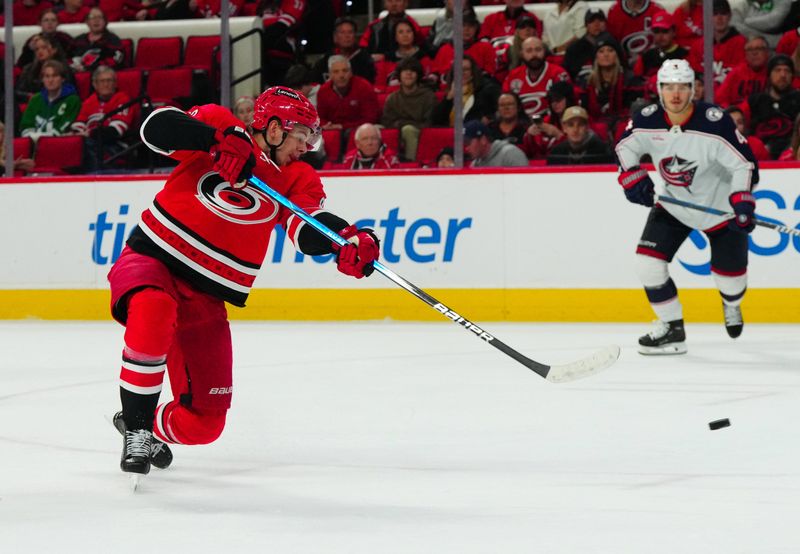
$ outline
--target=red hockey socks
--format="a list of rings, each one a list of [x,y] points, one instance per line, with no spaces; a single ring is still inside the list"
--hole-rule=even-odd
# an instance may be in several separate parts
[[[176,401],[159,405],[157,409],[153,429],[155,436],[163,442],[190,445],[207,444],[216,440],[220,435],[225,425],[226,411],[214,410],[201,410],[189,408]]]
[[[160,289],[146,288],[133,294],[128,302],[128,316],[120,377],[120,391],[122,406],[123,419],[128,429],[152,429],[153,417],[163,383],[167,353],[172,342],[177,314],[177,304],[173,298]]]

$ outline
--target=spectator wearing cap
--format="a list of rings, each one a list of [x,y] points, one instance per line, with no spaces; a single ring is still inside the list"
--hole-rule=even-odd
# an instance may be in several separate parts
[[[761,92],[751,95],[745,103],[741,106],[746,119],[750,120],[750,127],[754,135],[761,139],[770,152],[772,159],[776,159],[789,145],[795,120],[800,114],[800,90],[793,89],[792,84],[795,69],[792,59],[782,54],[777,54],[768,62],[768,76],[766,88]]]
[[[494,75],[495,79],[501,84],[507,76],[509,71],[514,69],[524,63],[521,55],[522,43],[528,38],[538,36],[537,24],[535,20],[527,17],[523,17],[517,20],[516,28],[514,35],[503,40],[495,41],[494,46],[497,57],[497,70]]]
[[[333,55],[340,55],[346,57],[350,63],[354,75],[361,77],[370,82],[374,82],[376,73],[373,59],[365,49],[359,47],[357,40],[357,25],[354,19],[347,17],[341,17],[334,22],[333,41],[333,48],[331,52],[324,55],[312,66],[314,80],[318,83],[323,83],[329,79],[327,60]]]
[[[731,10],[728,0],[714,0],[713,7],[713,25],[714,43],[713,47],[714,67],[714,81],[717,85],[721,85],[727,75],[740,61],[745,48],[746,39],[735,27],[731,26]]]
[[[653,35],[650,28],[650,23],[658,12],[663,11],[662,6],[651,0],[617,0],[608,12],[608,30],[612,35],[623,47],[629,63],[634,64],[639,56],[653,45]]]
[[[621,47],[609,36],[609,40],[602,39],[598,41],[593,64],[593,69],[584,83],[579,83],[584,90],[581,104],[586,107],[588,113],[592,120],[605,123],[610,129],[614,129],[619,121],[627,118],[629,114],[629,107],[636,99],[644,96],[644,81],[623,66],[621,59],[622,53]]]
[[[453,148],[449,147],[444,147],[439,153],[436,158],[435,163],[437,168],[451,168],[455,167],[455,161],[454,152]]]
[[[415,160],[421,129],[430,126],[436,99],[434,92],[430,88],[421,85],[423,74],[423,68],[420,62],[414,58],[407,58],[398,63],[396,70],[401,87],[387,97],[384,107],[381,122],[384,127],[399,129],[404,151],[405,159],[411,161]]]
[[[553,7],[545,13],[543,20],[543,28],[542,39],[552,55],[564,57],[568,47],[586,33],[585,20],[585,14],[588,9],[588,2],[575,0],[558,0]]]
[[[633,68],[634,74],[645,79],[653,78],[665,60],[672,59],[688,59],[691,51],[675,43],[675,26],[671,15],[665,10],[655,15],[651,24],[651,29],[654,36],[654,46],[643,53],[637,60]]]
[[[516,94],[509,92],[504,92],[498,99],[496,116],[488,125],[491,140],[505,140],[510,143],[522,147],[523,140],[528,128],[530,125],[530,121],[523,110],[521,102]]]
[[[536,15],[524,9],[524,0],[505,0],[506,6],[504,10],[492,13],[486,16],[481,27],[481,38],[487,39],[493,43],[500,41],[512,36],[516,28],[517,21],[522,17],[526,17],[532,19],[536,22],[537,36],[541,36],[542,32],[542,23]]]
[[[464,127],[464,144],[465,152],[472,158],[471,167],[528,167],[528,161],[524,153],[517,147],[503,140],[491,141],[488,127],[480,121],[470,121]]]
[[[329,67],[330,79],[320,87],[317,98],[317,107],[323,129],[342,129],[349,130],[354,129],[364,123],[374,123],[378,121],[379,113],[377,97],[370,82],[360,77],[353,75],[348,59],[343,56],[336,55],[329,58],[328,63]]]
[[[745,116],[741,108],[737,106],[732,106],[724,110],[733,120],[739,133],[746,138],[756,160],[761,161],[770,160],[771,156],[764,144],[758,137],[751,135],[746,122]]]
[[[552,148],[547,157],[547,165],[554,165],[608,164],[613,163],[615,158],[607,142],[603,141],[589,129],[589,117],[585,109],[579,106],[572,106],[566,109],[562,117],[562,122],[566,139]]]
[[[586,33],[579,39],[568,47],[565,53],[563,65],[575,82],[585,81],[592,68],[597,44],[601,40],[609,41],[615,39],[607,32],[606,18],[605,14],[600,8],[591,8],[586,11],[584,18]],[[625,66],[625,58],[623,54],[621,61]]]
[[[474,13],[464,13],[462,33],[464,53],[475,61],[481,70],[490,77],[496,73],[497,54],[489,42],[478,39],[481,26]],[[446,74],[452,68],[455,52],[451,41],[440,46],[432,65],[432,71],[441,77]]]
[[[373,20],[362,35],[359,44],[360,48],[367,50],[376,62],[384,60],[386,56],[397,49],[397,45],[395,41],[395,25],[400,21],[407,21],[415,28],[415,36],[420,40],[424,36],[420,26],[413,17],[407,14],[408,0],[384,0],[384,8],[387,12],[385,16]]]
[[[724,107],[741,103],[751,95],[763,90],[766,84],[767,76],[767,64],[769,60],[769,49],[767,41],[763,37],[758,36],[750,38],[746,43],[744,50],[745,61],[738,64],[729,71],[722,84],[715,92],[715,102]]]
[[[471,57],[465,56],[462,62],[463,77],[462,92],[463,120],[466,122],[474,119],[489,121],[495,112],[497,99],[500,93],[499,87],[491,78],[484,76],[477,64]],[[433,111],[432,119],[434,126],[453,126],[455,121],[454,102],[455,94],[452,67],[446,76],[447,94],[435,107]]]
[[[375,169],[390,169],[398,167],[398,161],[395,153],[382,142],[380,131],[376,126],[369,123],[359,125],[355,132],[355,144],[356,148],[348,152],[345,156],[343,163],[343,168],[352,170]]]

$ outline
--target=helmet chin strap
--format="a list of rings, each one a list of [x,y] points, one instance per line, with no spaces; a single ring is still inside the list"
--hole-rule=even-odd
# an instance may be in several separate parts
[[[267,135],[267,130],[270,124],[273,120],[278,121],[280,126],[280,120],[276,117],[272,117],[268,122],[267,127],[261,131],[263,135],[265,142],[269,148],[269,152],[268,154],[271,160],[277,164],[278,163],[277,156],[277,150],[283,145],[285,141],[289,134],[284,130],[282,130],[282,137],[280,143],[276,145],[272,145],[269,141]]]

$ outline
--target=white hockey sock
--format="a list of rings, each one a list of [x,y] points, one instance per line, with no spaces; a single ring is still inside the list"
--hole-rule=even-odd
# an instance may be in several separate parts
[[[651,306],[658,318],[662,321],[674,321],[683,318],[682,306],[678,297],[677,288],[669,275],[667,262],[647,255],[637,254],[637,273],[644,287]]]
[[[725,304],[732,306],[736,306],[740,305],[747,287],[747,273],[736,276],[723,275],[716,273],[712,271],[715,282]]]

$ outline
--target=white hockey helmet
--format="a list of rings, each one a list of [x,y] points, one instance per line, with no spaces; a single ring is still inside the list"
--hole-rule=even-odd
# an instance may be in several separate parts
[[[664,61],[657,74],[657,84],[659,97],[663,106],[663,101],[661,93],[661,88],[663,84],[676,83],[686,83],[690,85],[691,92],[690,99],[694,97],[695,81],[695,72],[687,61],[683,59],[670,59]]]

